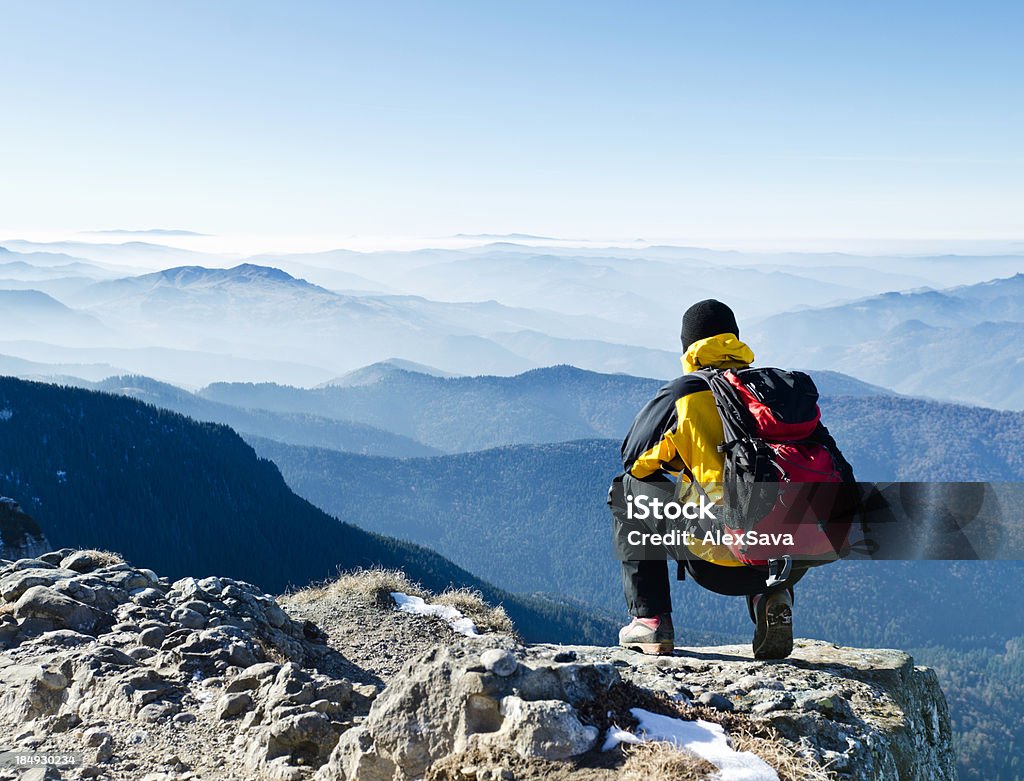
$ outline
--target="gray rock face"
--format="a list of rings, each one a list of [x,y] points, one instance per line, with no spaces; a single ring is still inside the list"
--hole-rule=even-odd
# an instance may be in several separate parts
[[[115,771],[114,765],[162,733],[165,745],[178,745],[182,731],[193,736],[196,755],[213,749],[234,759],[223,777],[260,779],[305,777],[327,760],[341,733],[352,724],[354,699],[366,712],[366,699],[354,697],[352,684],[302,667],[310,658],[322,656],[326,651],[306,638],[306,626],[291,620],[272,599],[250,584],[225,578],[185,579],[173,583],[98,551],[63,551],[34,558],[0,562],[0,733],[26,749],[63,746],[65,751],[85,751],[84,777],[150,777],[145,772]],[[146,762],[178,777],[180,758],[165,761],[150,747]],[[9,778],[0,767],[0,781]]]
[[[46,553],[51,548],[38,524],[29,516],[23,512],[19,505],[12,499],[0,496],[0,559],[16,560],[21,559],[31,559]]]
[[[14,616],[20,619],[31,618],[42,619],[52,623],[54,627],[65,627],[72,630],[88,632],[96,628],[104,619],[103,614],[49,586],[37,585],[25,590],[14,606]]]
[[[639,707],[680,718],[698,718],[763,730],[787,752],[829,769],[838,781],[952,781],[956,775],[947,707],[934,674],[898,651],[852,649],[799,640],[791,658],[781,662],[754,661],[747,646],[681,649],[672,657],[649,657],[615,648],[524,646],[501,634],[469,638],[442,635],[427,618],[405,617],[437,646],[405,656],[401,671],[387,658],[388,674],[377,676],[381,657],[367,655],[357,665],[327,645],[318,626],[298,621],[253,585],[223,577],[170,581],[99,552],[63,550],[0,563],[0,736],[18,748],[82,751],[85,764],[71,777],[277,781],[405,781],[430,775],[435,765],[455,762],[450,778],[505,779],[506,766],[479,764],[491,756],[527,763],[565,762],[567,768],[595,759],[611,725],[634,729],[630,708]],[[350,615],[345,626],[371,633],[389,607]],[[401,653],[388,633],[358,638],[373,647]]]
[[[649,707],[650,697],[659,692],[662,704],[677,703],[685,715],[690,690],[701,690],[702,719],[715,710],[770,728],[792,753],[829,768],[841,781],[952,781],[956,776],[951,731],[945,700],[932,670],[915,667],[910,657],[901,652],[842,648],[814,641],[800,641],[791,659],[781,662],[755,662],[747,646],[682,649],[673,657],[654,658],[614,648],[519,647],[503,643],[488,650],[486,638],[433,650],[409,662],[373,704],[366,722],[344,733],[329,760],[318,772],[317,781],[394,781],[421,777],[432,764],[455,753],[494,749],[540,759],[565,759],[592,750],[603,736],[589,720],[626,696],[638,707]],[[517,662],[513,675],[499,675],[492,662],[500,655],[512,654]]]

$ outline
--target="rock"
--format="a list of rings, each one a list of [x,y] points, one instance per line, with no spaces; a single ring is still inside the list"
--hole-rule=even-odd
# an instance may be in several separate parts
[[[162,722],[171,719],[177,711],[177,707],[174,704],[165,702],[152,702],[139,709],[136,718],[139,722],[150,723]]]
[[[284,610],[273,601],[267,603],[263,606],[266,619],[269,625],[274,628],[280,628],[284,626],[288,623],[288,617]]]
[[[534,757],[557,760],[564,759],[584,753],[595,746],[600,732],[596,727],[583,725],[573,707],[566,702],[556,700],[527,702],[515,696],[508,696],[502,699],[501,710],[504,720],[500,729],[494,733],[487,734],[485,742],[509,747],[522,757]]]
[[[715,692],[705,691],[696,700],[700,703],[719,711],[732,711],[734,706],[731,700],[721,694]]]
[[[60,562],[60,567],[80,573],[89,573],[104,566],[108,561],[108,557],[96,551],[90,550],[79,550],[69,555]]]
[[[16,562],[0,560],[0,594],[17,595],[0,612],[0,732],[25,749],[81,746],[84,763],[71,777],[196,779],[205,777],[308,781],[412,781],[440,762],[449,778],[504,781],[537,762],[565,761],[594,749],[609,724],[631,725],[631,705],[715,720],[714,714],[689,703],[732,713],[722,723],[762,725],[778,738],[778,751],[796,753],[832,771],[838,781],[885,779],[951,781],[955,778],[949,717],[934,675],[900,652],[850,649],[800,640],[790,660],[764,662],[751,659],[748,647],[680,648],[673,657],[653,658],[612,648],[527,646],[499,633],[464,639],[435,636],[372,637],[349,658],[341,657],[316,622],[335,608],[288,601],[296,621],[257,587],[227,578],[182,579],[173,584],[128,564],[103,565],[85,572],[61,566],[66,560],[84,568],[75,550],[58,555],[36,552]],[[184,767],[175,759],[191,746],[208,745],[215,730],[220,759],[215,772]],[[386,647],[394,660],[415,647],[406,664],[359,669],[364,659]],[[378,607],[358,605],[360,621]]]
[[[234,642],[228,646],[228,660],[229,664],[242,668],[246,668],[256,663],[257,659],[255,652],[244,643]]]
[[[53,622],[56,626],[69,628],[78,631],[93,632],[103,617],[92,608],[65,595],[47,586],[33,586],[24,592],[15,605],[14,614],[19,618],[39,618]]]
[[[140,643],[150,648],[159,649],[166,637],[166,632],[164,628],[157,626],[151,626],[141,631],[138,638]]]
[[[30,568],[26,570],[14,570],[0,580],[0,599],[9,602],[15,602],[30,588],[36,586],[47,586],[52,585],[60,579],[59,571],[51,569]]]
[[[159,590],[152,587],[142,587],[131,591],[130,595],[135,603],[142,605],[151,605],[161,599],[165,595]]]
[[[374,700],[365,723],[344,733],[318,779],[410,779],[420,777],[433,761],[477,747],[491,747],[540,758],[566,758],[591,749],[598,739],[598,729],[581,721],[573,703],[593,703],[608,694],[610,687],[621,682],[612,665],[554,665],[549,658],[523,663],[523,649],[482,638],[461,641],[449,648],[435,648],[410,661]],[[483,663],[485,659],[508,675],[500,675]]]
[[[139,646],[128,650],[127,653],[131,658],[141,662],[152,658],[157,655],[157,651],[152,648]]]
[[[252,707],[253,703],[252,697],[249,693],[243,692],[238,693],[229,693],[222,696],[218,701],[216,708],[216,713],[219,719],[228,719],[236,717]]]
[[[206,618],[200,612],[186,608],[178,607],[171,614],[171,620],[176,623],[184,627],[191,629],[202,629],[206,624]]]
[[[296,752],[310,764],[320,764],[325,761],[337,742],[339,730],[334,726],[328,716],[320,712],[306,712],[282,718],[274,722],[270,728],[271,740],[270,751],[271,756],[294,755]]]
[[[275,678],[281,666],[270,662],[254,664],[246,668],[229,682],[226,687],[227,692],[239,692],[257,689],[264,682]]]
[[[351,700],[353,689],[351,682],[344,680],[327,680],[325,681],[317,681],[315,684],[316,696],[335,704],[342,705],[347,703]]]
[[[498,675],[503,677],[507,677],[513,674],[516,670],[518,666],[518,661],[514,655],[506,649],[495,648],[486,650],[481,656],[480,660],[485,669]]]
[[[210,605],[204,601],[195,599],[185,602],[181,607],[182,609],[194,611],[204,616],[208,616],[210,613]]]
[[[34,767],[23,772],[19,777],[23,781],[59,781],[62,777],[60,770],[56,766],[48,765],[49,766]]]
[[[113,759],[115,752],[114,742],[112,737],[108,735],[96,746],[95,753],[95,762],[99,764],[104,764],[108,763]]]

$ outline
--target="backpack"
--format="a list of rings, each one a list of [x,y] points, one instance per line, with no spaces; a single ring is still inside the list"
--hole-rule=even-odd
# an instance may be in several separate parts
[[[817,388],[807,373],[771,368],[748,368],[733,370],[702,369],[697,372],[708,382],[723,423],[724,441],[717,449],[725,455],[719,530],[724,543],[738,560],[750,566],[767,568],[769,586],[787,580],[794,567],[801,569],[830,562],[847,555],[858,494],[852,470],[820,419]],[[687,477],[704,493],[687,468]]]

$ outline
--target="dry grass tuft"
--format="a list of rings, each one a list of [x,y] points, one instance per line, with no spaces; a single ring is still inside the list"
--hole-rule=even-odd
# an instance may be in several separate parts
[[[712,764],[690,752],[682,750],[670,743],[662,742],[648,742],[629,746],[626,750],[626,759],[618,777],[625,781],[705,781],[714,777],[718,769]]]
[[[739,751],[746,751],[757,755],[775,770],[781,781],[834,781],[836,775],[812,760],[798,754],[789,746],[777,738],[773,739],[755,734],[749,728],[735,723],[728,734],[734,748]]]
[[[125,559],[119,554],[115,552],[101,549],[81,549],[81,551],[89,554],[96,560],[100,567],[114,566],[126,563]]]
[[[303,604],[327,598],[342,598],[354,596],[368,597],[380,607],[393,606],[393,601],[390,596],[390,592],[400,592],[425,598],[430,596],[429,592],[409,579],[403,571],[380,568],[369,568],[340,573],[336,579],[313,585],[286,595],[284,600],[299,604]]]
[[[454,607],[471,620],[481,633],[498,633],[515,634],[515,627],[502,606],[490,606],[478,591],[468,588],[448,589],[439,595],[434,595],[428,590],[413,581],[401,570],[371,568],[339,573],[339,577],[285,595],[282,601],[294,604],[306,604],[325,599],[343,599],[356,597],[370,600],[380,608],[391,609],[395,606],[390,593],[399,592],[422,598],[430,603]]]
[[[500,633],[515,634],[515,627],[503,607],[499,606],[492,606],[486,603],[479,591],[467,588],[449,589],[429,600],[433,603],[453,607],[472,620],[479,632],[484,633]]]

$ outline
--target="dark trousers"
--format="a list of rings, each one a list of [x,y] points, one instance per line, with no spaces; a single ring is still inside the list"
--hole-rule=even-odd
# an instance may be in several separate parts
[[[623,590],[629,612],[632,617],[648,618],[671,612],[672,606],[669,579],[668,561],[648,560],[621,562]],[[765,583],[765,573],[753,567],[729,567],[717,565],[695,558],[678,561],[678,579],[684,579],[686,574],[700,586],[717,593],[732,596],[750,596],[793,587],[805,574],[807,570],[795,570],[785,583],[767,590]]]
[[[683,580],[687,575],[700,586],[720,594],[732,596],[751,596],[792,587],[806,573],[806,569],[794,570],[786,582],[770,588],[766,587],[766,573],[759,568],[744,566],[720,566],[695,557],[679,556],[677,578]],[[668,564],[666,559],[656,560],[621,561],[622,586],[630,615],[642,618],[652,617],[672,611]],[[636,525],[635,521],[625,521],[625,496],[629,494],[671,495],[672,487],[662,482],[640,481],[629,475],[623,475],[614,481],[609,491],[608,503],[611,508],[615,538],[621,537],[623,525]],[[664,531],[653,527],[651,531]]]

